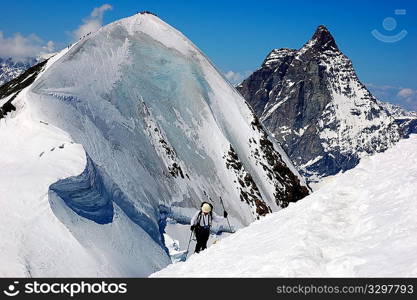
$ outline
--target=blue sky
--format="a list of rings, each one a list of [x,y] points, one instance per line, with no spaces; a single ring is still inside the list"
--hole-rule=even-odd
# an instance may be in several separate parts
[[[128,0],[110,1],[80,0],[67,1],[45,0],[31,1],[27,0],[11,1],[1,0],[0,23],[0,55],[4,56],[14,52],[29,53],[64,47],[86,28],[93,28],[133,14],[143,10],[150,10],[167,22],[181,31],[195,43],[233,81],[237,81],[257,68],[271,49],[280,47],[299,48],[309,39],[318,25],[323,24],[327,26],[334,36],[341,50],[351,59],[360,78],[380,99],[398,103],[408,108],[417,110],[417,56],[417,1],[269,1],[265,0],[251,1],[238,0],[220,1],[199,1],[195,0],[183,1],[133,1]],[[371,30],[378,30],[379,34],[389,38],[398,35],[405,30],[406,36],[393,43],[387,43],[376,38],[371,34]],[[404,9],[399,14],[395,14],[395,9]]]

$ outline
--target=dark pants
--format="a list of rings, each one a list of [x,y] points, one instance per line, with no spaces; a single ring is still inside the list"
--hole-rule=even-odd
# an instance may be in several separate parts
[[[203,250],[207,248],[207,242],[209,238],[210,232],[210,228],[206,228],[198,226],[195,229],[195,234],[197,241],[197,243],[195,249],[195,253],[199,253],[201,249],[202,250]]]

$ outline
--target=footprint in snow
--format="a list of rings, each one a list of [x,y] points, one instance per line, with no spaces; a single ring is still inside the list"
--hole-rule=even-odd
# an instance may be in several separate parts
[[[65,147],[65,143],[64,143],[59,146],[58,147],[59,149],[63,149]],[[45,152],[46,151],[44,151],[40,153],[39,156],[40,157],[42,157]],[[51,152],[55,150],[57,148],[55,147],[54,147],[50,149]],[[72,141],[71,143],[73,143]]]

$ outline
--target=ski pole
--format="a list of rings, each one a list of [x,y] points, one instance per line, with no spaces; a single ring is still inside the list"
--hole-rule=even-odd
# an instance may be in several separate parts
[[[234,233],[231,227],[228,217],[226,217],[227,222],[229,226],[230,232],[233,233]],[[220,197],[219,196],[224,212],[225,210],[225,209],[222,198]]]

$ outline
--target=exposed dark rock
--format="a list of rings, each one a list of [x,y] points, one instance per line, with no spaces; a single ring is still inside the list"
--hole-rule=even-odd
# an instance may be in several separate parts
[[[254,139],[249,140],[252,150],[251,154],[255,160],[264,170],[268,178],[275,187],[274,197],[278,206],[283,207],[287,207],[289,202],[295,202],[303,198],[309,194],[309,189],[301,183],[298,177],[285,163],[279,152],[275,148],[257,117],[253,114],[253,119],[251,123],[252,129],[259,132],[260,136],[258,142]],[[245,170],[238,156],[231,145],[226,160],[226,166],[235,170],[238,177],[238,181],[241,187],[247,188],[241,191],[241,200],[249,203],[252,201],[256,207],[256,211],[258,215],[263,215],[271,211],[266,205],[250,173]]]
[[[262,154],[261,158],[257,149],[253,153],[254,157],[259,159],[260,158],[267,161],[268,165],[266,165],[260,161],[259,162],[267,173],[270,180],[274,182],[275,190],[274,196],[277,204],[282,207],[288,206],[289,202],[295,202],[310,194],[307,187],[302,185],[299,178],[288,168],[279,152],[275,150],[273,143],[269,139],[267,134],[261,125],[257,117],[255,115],[252,124],[261,134],[259,142]]]
[[[237,154],[231,144],[230,148],[226,157],[225,156],[226,163],[226,167],[233,170],[237,177],[237,180],[240,186],[240,198],[242,202],[245,202],[249,205],[255,207],[256,217],[263,216],[271,211],[263,200],[258,188],[255,182],[252,177],[245,169]]]
[[[177,177],[177,176],[181,176],[181,178],[184,178],[184,176],[183,172],[181,168],[177,163],[173,163],[172,166],[169,167],[169,171],[172,176]],[[187,178],[189,178],[188,176],[187,174]]]

